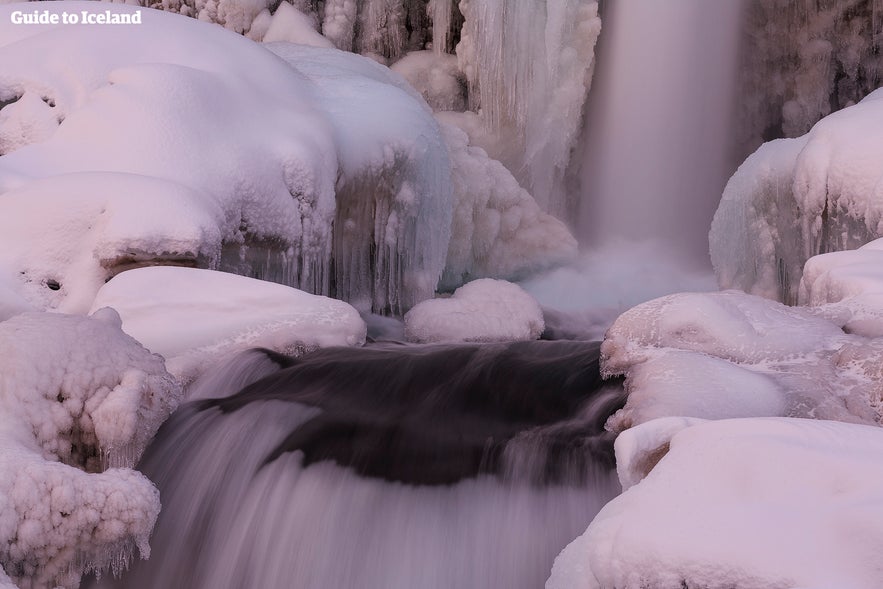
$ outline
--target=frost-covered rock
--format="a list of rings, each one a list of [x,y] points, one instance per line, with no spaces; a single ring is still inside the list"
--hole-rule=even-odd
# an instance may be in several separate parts
[[[883,91],[875,91],[858,104],[832,114],[817,123],[810,132],[800,138],[776,140],[763,145],[742,164],[728,183],[713,221],[710,234],[711,257],[721,288],[733,288],[790,303],[796,302],[803,265],[812,255],[854,248],[883,235],[883,198],[880,180],[883,172]]]
[[[160,180],[171,195],[149,217],[168,219],[182,234],[147,240],[104,243],[102,252],[79,250],[47,264],[46,255],[14,256],[7,269],[33,285],[66,273],[71,256],[99,258],[82,274],[82,289],[73,296],[71,280],[55,293],[33,293],[35,305],[82,312],[97,288],[112,273],[101,260],[141,257],[184,258],[196,265],[258,275],[319,293],[331,293],[384,311],[404,309],[431,295],[444,266],[451,211],[448,154],[428,107],[399,77],[362,58],[327,49],[275,50],[293,63],[286,64],[259,45],[225,30],[174,15],[144,9],[142,25],[130,27],[24,27],[11,24],[7,5],[0,10],[0,208],[5,218],[19,211],[35,180],[53,178],[52,196],[69,182],[80,192],[91,190],[90,206],[99,211],[102,198],[113,209],[119,201],[154,192]],[[90,211],[77,211],[73,224],[88,220],[117,236],[117,214],[100,220]],[[95,4],[42,3],[41,10],[95,10]],[[80,246],[87,249],[101,235],[80,235]],[[66,218],[78,204],[72,201],[58,216]],[[50,213],[46,225],[63,223]],[[115,12],[133,8],[114,5]],[[58,250],[55,237],[48,250]]]
[[[624,408],[611,417],[607,426],[618,432],[658,417],[681,416],[714,419],[771,416],[807,417],[873,424],[879,423],[883,383],[872,359],[880,355],[879,343],[844,333],[839,326],[809,309],[788,307],[759,297],[731,291],[718,293],[685,293],[667,296],[638,306],[623,314],[609,330],[602,346],[602,371],[606,376],[625,375],[628,399]]]
[[[483,149],[469,144],[468,136],[458,128],[442,122],[441,128],[450,153],[454,194],[454,206],[451,236],[442,285],[451,288],[475,278],[489,277],[516,280],[536,272],[575,259],[577,252],[577,243],[563,222],[544,212],[501,163],[489,157]]]
[[[656,420],[620,434],[616,444],[617,463],[634,463],[652,444],[659,444],[658,456],[651,456],[649,474],[603,508],[583,535],[572,542],[556,559],[546,589],[597,589],[615,587],[791,588],[822,589],[834,588],[873,589],[883,584],[878,547],[883,540],[883,477],[878,466],[883,457],[883,429],[859,425],[797,419],[738,419],[703,423]]]
[[[78,587],[80,575],[89,570],[104,571],[124,567],[136,546],[144,559],[149,555],[148,539],[160,508],[158,492],[149,480],[131,469],[163,420],[167,417],[180,398],[181,388],[165,370],[161,358],[148,352],[120,330],[120,317],[109,309],[90,318],[44,313],[22,313],[0,324],[0,416],[0,565],[20,587]]]
[[[263,347],[291,355],[319,347],[360,345],[365,342],[366,325],[355,309],[342,301],[309,294],[286,286],[215,271],[172,267],[154,267],[131,270],[119,275],[102,287],[93,304],[93,311],[108,307],[115,309],[122,319],[122,329],[150,350],[166,358],[168,370],[182,382],[189,382],[218,359],[251,347]]]
[[[543,333],[544,325],[542,312],[537,302],[519,286],[502,280],[480,279],[463,286],[456,290],[450,298],[440,298],[424,301],[413,308],[405,316],[405,337],[408,341],[420,343],[527,341],[537,339]]]

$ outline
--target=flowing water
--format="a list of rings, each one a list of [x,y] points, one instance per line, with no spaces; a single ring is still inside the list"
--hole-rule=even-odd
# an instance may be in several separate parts
[[[360,349],[325,349],[294,359],[263,351],[250,351],[194,386],[192,397],[163,427],[138,467],[159,486],[164,507],[151,542],[152,558],[138,563],[118,581],[103,579],[101,586],[140,588],[450,589],[535,588],[543,585],[556,554],[587,527],[595,513],[620,490],[613,471],[612,437],[602,429],[606,418],[624,402],[620,383],[602,382],[598,372],[598,343],[541,341],[528,343],[442,346],[371,345]]]

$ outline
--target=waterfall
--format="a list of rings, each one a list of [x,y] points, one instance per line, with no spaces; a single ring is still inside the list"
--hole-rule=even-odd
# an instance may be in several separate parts
[[[624,402],[620,384],[602,382],[598,370],[599,344],[583,342],[534,342],[514,344],[441,346],[372,345],[362,349],[326,349],[295,359],[254,350],[194,386],[192,397],[162,428],[138,467],[158,485],[164,505],[151,543],[153,552],[118,581],[102,579],[98,585],[136,589],[151,587],[298,589],[490,589],[535,589],[544,583],[556,554],[586,527],[598,510],[618,492],[612,457],[612,435],[602,429],[606,418]],[[253,378],[259,379],[231,396],[232,389]]]
[[[603,26],[597,51],[597,66],[588,101],[580,228],[582,241],[594,247],[624,240],[665,242],[684,262],[707,266],[707,230],[727,179],[735,168],[735,147],[729,148],[733,131],[743,0],[719,2],[684,0],[673,2],[651,0],[606,2],[601,6]]]

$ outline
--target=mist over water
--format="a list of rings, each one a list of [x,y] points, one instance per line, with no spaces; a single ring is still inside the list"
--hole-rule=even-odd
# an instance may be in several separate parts
[[[710,2],[703,0],[681,0],[677,2],[620,0],[602,3],[603,28],[596,51],[598,60],[587,105],[586,142],[579,232],[582,244],[596,249],[618,240],[655,241],[666,244],[676,259],[692,267],[708,267],[708,229],[724,187],[736,166],[733,128],[743,1]]]

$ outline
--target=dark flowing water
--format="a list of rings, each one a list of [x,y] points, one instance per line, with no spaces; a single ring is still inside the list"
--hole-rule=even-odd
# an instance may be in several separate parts
[[[557,552],[583,531],[597,511],[620,490],[613,471],[612,437],[603,430],[604,421],[624,401],[620,383],[603,383],[598,376],[598,343],[544,341],[512,344],[438,346],[372,345],[359,349],[325,349],[295,359],[264,351],[250,351],[195,385],[195,400],[183,406],[163,427],[138,467],[159,486],[164,507],[153,537],[151,560],[138,563],[118,581],[103,579],[100,586],[138,588],[451,589],[532,588],[543,586]]]

